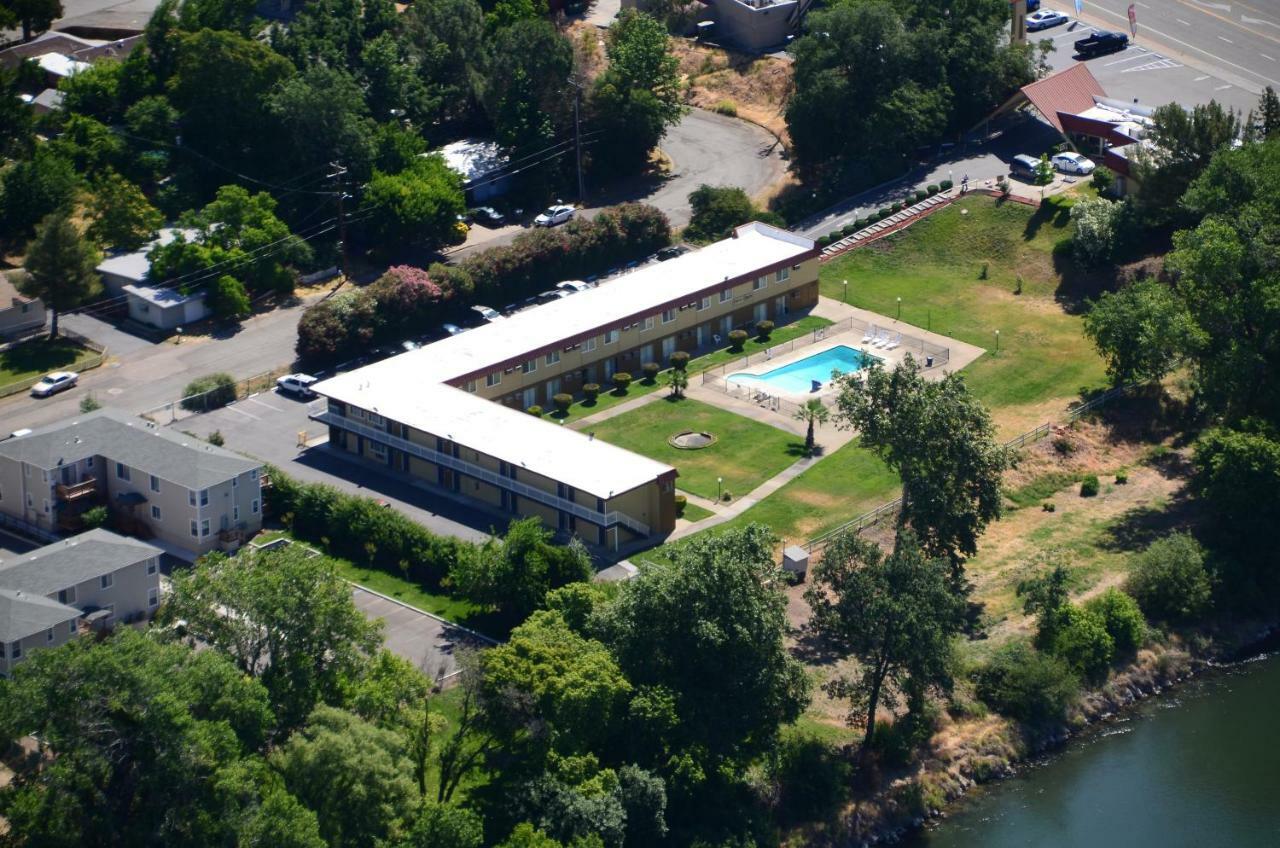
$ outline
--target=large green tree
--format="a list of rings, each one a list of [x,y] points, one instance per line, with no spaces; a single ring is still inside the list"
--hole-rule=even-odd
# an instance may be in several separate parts
[[[677,122],[685,111],[681,101],[678,61],[670,51],[665,26],[649,15],[631,8],[622,12],[609,28],[606,38],[607,69],[596,79],[592,95],[591,108],[593,125],[604,130],[605,135],[596,145],[592,157],[599,170],[617,173],[632,172],[644,166],[651,151],[668,127]]]
[[[458,592],[476,603],[493,607],[516,622],[542,605],[547,592],[572,582],[588,580],[594,572],[589,554],[580,542],[572,542],[567,546],[552,545],[552,535],[537,517],[511,521],[504,539],[495,539],[462,555],[451,570],[449,579]]]
[[[903,490],[898,519],[898,529],[911,529],[928,557],[948,557],[957,573],[963,560],[976,554],[978,538],[987,524],[1001,513],[1001,475],[1006,465],[1005,453],[995,440],[995,430],[989,412],[968,390],[961,375],[952,373],[936,380],[926,378],[910,354],[891,372],[877,364],[842,380],[836,403],[838,424],[858,431],[862,444],[875,452],[901,476]]]
[[[1139,147],[1133,163],[1133,176],[1142,186],[1138,200],[1147,221],[1158,224],[1185,221],[1186,215],[1179,202],[1193,181],[1208,168],[1215,154],[1227,148],[1241,137],[1244,127],[1240,114],[1212,100],[1207,104],[1197,105],[1189,111],[1174,102],[1155,109],[1144,145]]]
[[[50,337],[58,336],[59,313],[82,305],[100,290],[101,286],[96,270],[102,255],[79,231],[71,220],[69,211],[63,210],[51,214],[43,220],[37,229],[35,238],[28,245],[24,264],[26,273],[20,280],[18,286],[22,293],[30,297],[40,297],[51,315]]]
[[[362,198],[361,211],[367,219],[365,226],[370,241],[375,250],[390,254],[415,245],[430,250],[458,241],[458,216],[466,210],[460,177],[445,164],[440,156],[417,157],[409,167],[395,174],[386,174],[375,170]]]
[[[74,198],[79,181],[73,165],[67,158],[46,146],[38,147],[31,158],[18,161],[0,173],[0,223],[7,238],[31,236],[40,221],[57,210],[70,205]]]
[[[31,733],[39,743],[41,756],[19,762],[12,782],[0,794],[0,809],[8,821],[10,838],[21,835],[23,845],[73,846],[160,845],[209,846],[268,844],[300,848],[319,848],[315,817],[286,792],[254,752],[266,743],[273,721],[264,687],[241,673],[219,653],[163,644],[128,627],[105,640],[77,639],[59,648],[33,652],[0,687],[0,730],[6,742]],[[254,834],[271,836],[269,844],[250,840]]]
[[[102,247],[115,247],[129,250],[136,249],[154,237],[163,220],[159,211],[154,208],[137,186],[115,172],[108,172],[94,184],[88,210],[92,220],[86,234]]]
[[[714,776],[721,766],[742,765],[774,746],[780,726],[797,718],[808,700],[808,685],[801,665],[788,654],[783,638],[787,628],[780,573],[774,560],[775,538],[765,526],[754,524],[710,537],[695,537],[675,548],[671,566],[652,567],[624,586],[617,600],[603,611],[597,626],[630,682],[641,690],[633,711],[644,718],[633,739],[654,764],[663,764],[680,772],[680,780],[691,786]]]
[[[18,22],[21,26],[23,42],[27,42],[48,29],[54,21],[63,16],[63,7],[60,0],[1,0],[0,5],[0,24],[6,27]]]
[[[518,158],[536,155],[552,145],[571,127],[573,98],[568,80],[573,64],[572,48],[568,40],[549,21],[523,19],[499,30],[492,42],[481,98],[498,140]],[[537,175],[545,179],[563,161],[563,157],[538,166]]]
[[[265,98],[266,108],[282,128],[282,150],[286,156],[278,173],[311,174],[335,160],[346,166],[355,180],[364,181],[370,176],[374,154],[374,123],[369,116],[363,89],[350,74],[339,68],[315,65],[302,73],[278,84]]]
[[[1084,320],[1084,334],[1093,342],[1106,361],[1108,374],[1116,386],[1138,381],[1159,380],[1169,373],[1184,355],[1194,348],[1197,333],[1186,306],[1171,286],[1153,279],[1147,279],[1130,284],[1115,292],[1105,292],[1091,307]]]
[[[431,100],[438,104],[438,117],[446,124],[466,120],[480,112],[479,93],[483,87],[486,59],[483,9],[476,0],[434,0],[428,3],[414,3],[402,16],[402,34],[417,57],[417,70],[423,86]]]
[[[949,565],[944,559],[928,559],[909,533],[903,536],[893,553],[886,556],[877,545],[846,532],[831,541],[812,570],[813,585],[804,595],[812,610],[811,627],[817,635],[841,653],[858,659],[860,672],[856,677],[837,677],[826,685],[831,696],[850,700],[853,707],[851,718],[864,726],[863,753],[871,751],[874,742],[877,710],[882,706],[894,707],[905,694],[910,718],[918,718],[929,689],[951,687],[952,642],[964,623],[965,603],[950,587]]]
[[[357,677],[366,659],[378,646],[380,626],[367,620],[352,602],[349,585],[337,575],[332,563],[323,557],[311,557],[298,545],[275,551],[246,551],[232,558],[214,554],[206,556],[196,568],[175,573],[172,594],[160,613],[164,621],[186,620],[188,628],[208,644],[229,655],[243,673],[263,681],[283,728],[298,726],[317,704],[341,704],[345,685]]]

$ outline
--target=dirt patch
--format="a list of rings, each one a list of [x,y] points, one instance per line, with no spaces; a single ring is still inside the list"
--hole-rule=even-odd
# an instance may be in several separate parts
[[[780,138],[785,146],[789,145],[784,112],[793,88],[792,64],[784,60],[768,57],[756,57],[675,38],[672,43],[672,52],[680,62],[679,69],[686,84],[686,102],[704,109],[731,114],[764,127]]]

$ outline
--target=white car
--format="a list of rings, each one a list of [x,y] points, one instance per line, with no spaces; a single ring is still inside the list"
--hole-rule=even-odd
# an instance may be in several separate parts
[[[1052,10],[1039,10],[1026,16],[1026,30],[1031,31],[1038,31],[1067,23],[1069,19],[1064,13]]]
[[[556,288],[562,292],[562,296],[582,292],[589,290],[591,286],[585,282],[577,280],[569,280],[557,283]]]
[[[49,373],[33,386],[30,393],[35,397],[47,397],[58,392],[71,388],[77,384],[79,375],[75,372],[65,371]]]
[[[296,373],[278,378],[276,382],[277,388],[281,393],[292,394],[304,398],[314,397],[313,385],[318,381],[316,377],[302,373]]]
[[[487,322],[494,322],[503,320],[502,314],[490,307],[482,305],[474,305],[470,309],[478,314],[481,318]]]
[[[563,223],[571,219],[574,215],[575,211],[572,206],[564,205],[555,205],[548,208],[534,219],[535,226],[550,227]]]
[[[1054,155],[1051,160],[1054,167],[1061,173],[1086,175],[1091,174],[1096,168],[1095,163],[1086,157],[1078,153],[1069,151]]]

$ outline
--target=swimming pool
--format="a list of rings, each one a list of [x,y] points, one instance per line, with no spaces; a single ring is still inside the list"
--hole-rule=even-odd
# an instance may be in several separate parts
[[[818,381],[824,386],[831,381],[833,371],[852,373],[864,368],[878,358],[851,347],[839,345],[786,365],[761,374],[735,373],[728,376],[727,382],[796,394],[805,394],[811,391],[813,381]]]

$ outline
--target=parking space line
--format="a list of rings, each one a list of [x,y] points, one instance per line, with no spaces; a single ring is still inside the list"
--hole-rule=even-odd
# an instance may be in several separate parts
[[[1137,59],[1147,58],[1160,55],[1158,54],[1149,54],[1144,51],[1140,52],[1136,52],[1124,58],[1115,60],[1104,64],[1103,67],[1108,67]]]
[[[247,403],[251,402],[277,413],[285,411],[284,410],[262,401],[254,397],[250,397],[240,402],[243,403]]]
[[[1233,40],[1221,35],[1216,36],[1221,40],[1229,44],[1234,44]]]
[[[1277,61],[1275,58],[1266,54],[1262,54],[1258,54],[1263,58],[1273,62]]]
[[[254,421],[260,420],[258,416],[253,415],[238,408],[234,405],[229,405],[224,408],[230,411],[246,417]]]
[[[1203,81],[1210,78],[1209,74],[1196,77],[1193,81],[1198,82]]]
[[[1175,19],[1177,22],[1185,26],[1190,27],[1191,23],[1185,20],[1178,18],[1180,19]]]
[[[1214,91],[1223,91],[1232,88],[1232,84],[1227,84],[1215,87]]]

